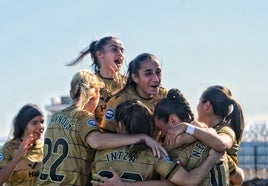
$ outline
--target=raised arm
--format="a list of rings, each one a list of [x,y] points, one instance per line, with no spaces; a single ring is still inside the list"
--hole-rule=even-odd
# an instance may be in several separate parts
[[[20,160],[21,160],[27,151],[32,145],[33,136],[31,133],[29,136],[24,139],[20,145],[19,149],[15,156],[13,157],[11,161],[10,161],[2,167],[1,166],[0,173],[0,185],[1,185],[5,182],[12,173]]]

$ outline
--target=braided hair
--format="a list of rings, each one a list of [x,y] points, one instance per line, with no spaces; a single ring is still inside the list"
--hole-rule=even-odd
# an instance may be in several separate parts
[[[179,89],[174,88],[169,90],[166,98],[164,98],[158,102],[155,108],[154,113],[154,117],[155,117],[161,120],[165,123],[168,123],[169,117],[172,114],[176,114],[176,115],[181,121],[186,122],[192,122],[194,119],[194,115],[190,107],[190,105],[189,103],[183,95]]]

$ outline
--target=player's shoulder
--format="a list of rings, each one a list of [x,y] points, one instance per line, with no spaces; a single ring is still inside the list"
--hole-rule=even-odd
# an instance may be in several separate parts
[[[0,151],[1,155],[0,155],[2,160],[3,156],[3,154],[7,155],[8,153],[11,157],[12,156],[14,155],[14,151],[15,153],[19,148],[19,147],[22,142],[22,140],[18,138],[14,138],[16,139],[12,139],[4,143],[5,144],[1,147]]]
[[[215,127],[214,128],[217,132],[219,134],[223,134],[227,135],[231,138],[234,143],[236,140],[235,132],[234,131],[227,122],[222,122],[220,123]]]
[[[13,138],[15,139],[12,139],[8,141],[4,144],[3,148],[7,148],[14,149],[18,148],[18,147],[22,142],[22,140],[18,138]]]
[[[159,94],[163,95],[165,97],[168,93],[168,89],[164,87],[160,87],[159,90]]]
[[[95,115],[87,111],[83,110],[84,111],[80,111],[77,116],[78,121],[81,123],[85,123],[89,124],[96,123],[96,120]]]
[[[78,115],[81,117],[94,117],[94,114],[86,110],[82,110],[78,112]]]
[[[222,122],[218,124],[215,128],[215,130],[219,133],[225,133],[231,135],[231,136],[235,136],[235,134],[232,128],[231,128],[229,123],[225,121],[222,121]]]
[[[126,89],[123,91],[121,91],[116,94],[112,96],[109,102],[116,103],[120,103],[128,99],[130,95],[132,95],[130,91],[128,90],[130,89]]]

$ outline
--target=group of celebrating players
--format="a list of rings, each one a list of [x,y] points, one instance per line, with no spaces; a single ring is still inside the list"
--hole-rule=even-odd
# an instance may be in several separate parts
[[[160,62],[155,55],[148,53],[142,53],[129,62],[127,76],[120,74],[121,67],[125,60],[124,49],[122,41],[116,37],[108,36],[92,43],[83,52],[67,66],[77,65],[87,54],[91,53],[93,72],[84,69],[76,72],[71,81],[70,96],[73,102],[70,106],[53,114],[45,130],[44,140],[41,142],[41,136],[44,130],[44,114],[38,106],[33,104],[28,104],[21,109],[14,120],[14,138],[7,142],[1,150],[0,159],[0,184],[13,185],[150,185],[241,185],[244,180],[244,174],[242,169],[238,167],[238,150],[244,127],[244,120],[242,110],[238,102],[234,100],[229,89],[220,85],[214,85],[207,88],[200,97],[197,107],[198,116],[197,121],[188,102],[182,93],[176,88],[168,90],[161,86],[162,75]]]

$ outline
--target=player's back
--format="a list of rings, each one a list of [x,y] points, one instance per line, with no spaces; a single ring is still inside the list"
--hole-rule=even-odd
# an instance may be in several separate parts
[[[182,147],[174,149],[169,152],[171,158],[179,161],[187,171],[191,171],[191,170],[200,166],[205,160],[208,156],[209,152],[209,148],[201,142],[199,141],[198,141],[193,142],[193,143],[185,145]],[[199,185],[202,186],[209,186],[211,181],[211,176],[212,175],[208,174]]]
[[[113,167],[122,179],[126,181],[139,181],[152,180],[159,179],[159,175],[165,177],[172,174],[176,170],[175,167],[178,167],[176,162],[170,161],[169,157],[162,155],[160,159],[154,156],[151,149],[145,150],[141,152],[136,155],[130,155],[130,151],[129,147],[121,147],[119,148],[103,150],[98,150],[96,153],[93,165],[93,172],[103,176],[109,177],[111,174],[108,167]]]
[[[91,163],[93,159],[94,150],[87,145],[86,138],[88,134],[92,131],[98,130],[93,115],[85,111],[75,113],[71,113],[73,108],[68,108],[64,110],[53,115],[50,122],[45,134],[45,138],[43,166],[37,185],[53,185],[57,184],[70,185],[82,185],[86,183],[88,179],[90,172]]]

